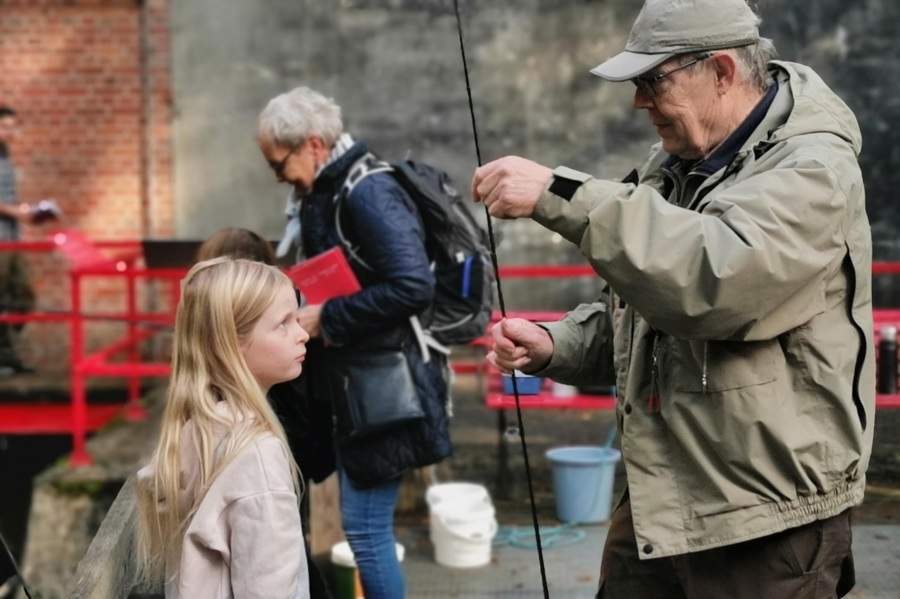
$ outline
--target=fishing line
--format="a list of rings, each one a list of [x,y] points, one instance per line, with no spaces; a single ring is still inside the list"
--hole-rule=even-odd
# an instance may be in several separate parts
[[[540,569],[544,598],[549,599],[549,592],[540,534],[540,530],[534,494],[522,413],[516,376],[514,371],[511,376],[511,381],[515,400],[520,442],[523,455],[535,537]],[[454,0],[454,6],[468,101],[473,133],[478,167],[482,166],[480,147],[478,137],[476,119],[465,50],[458,0]],[[502,317],[506,318],[505,302],[503,296],[491,216],[486,205],[484,206],[490,243],[490,250],[492,263],[496,280],[499,307]]]

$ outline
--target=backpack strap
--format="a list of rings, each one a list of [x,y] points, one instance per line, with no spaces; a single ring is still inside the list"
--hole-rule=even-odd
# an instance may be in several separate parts
[[[368,270],[375,271],[359,254],[358,247],[354,247],[344,234],[341,224],[340,212],[342,203],[362,180],[371,175],[379,173],[392,173],[396,170],[388,163],[369,152],[356,161],[350,170],[340,191],[334,197],[335,207],[336,231],[342,244],[352,259]],[[417,316],[413,315],[409,319],[423,362],[428,363],[430,359],[430,350],[434,350],[444,355],[449,355],[450,349],[437,341],[430,332],[423,328]]]
[[[342,202],[349,197],[355,187],[366,177],[379,173],[391,173],[394,169],[386,162],[381,160],[371,152],[367,152],[353,164],[341,188],[334,198],[336,231],[343,246],[351,257],[366,269],[370,271],[375,271],[359,254],[359,248],[352,245],[344,233],[342,228],[340,215]]]

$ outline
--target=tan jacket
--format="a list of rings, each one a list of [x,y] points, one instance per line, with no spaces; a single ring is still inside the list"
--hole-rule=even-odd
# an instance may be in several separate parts
[[[290,472],[287,449],[281,441],[272,435],[266,435],[245,448],[224,469],[210,487],[190,523],[185,535],[178,576],[172,580],[168,572],[165,596],[169,599],[307,599],[309,595],[308,571],[298,503]],[[187,505],[199,465],[194,450],[194,427],[188,422],[182,435],[182,505]],[[151,465],[139,471],[138,480],[146,484],[152,477]],[[222,429],[217,437],[221,440],[227,431]],[[222,403],[224,416],[227,411]]]
[[[707,177],[674,173],[675,189],[664,198],[663,152],[658,147],[641,172],[639,185],[597,180],[564,168],[557,173],[584,182],[569,202],[545,190],[533,218],[576,244],[619,297],[613,304],[582,305],[560,322],[546,325],[554,340],[554,356],[544,374],[568,383],[616,383],[622,448],[640,553],[645,558],[668,556],[736,543],[837,514],[861,501],[872,442],[875,392],[871,294],[871,243],[859,166],[860,134],[854,115],[808,67],[778,61],[772,65],[780,88],[764,119],[728,165]]]

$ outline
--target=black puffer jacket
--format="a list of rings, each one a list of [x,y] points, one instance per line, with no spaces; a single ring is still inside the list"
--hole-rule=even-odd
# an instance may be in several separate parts
[[[410,334],[409,317],[427,311],[433,299],[435,283],[424,247],[425,234],[412,200],[390,174],[376,174],[362,179],[341,205],[341,229],[373,271],[351,261],[352,266],[363,288],[359,293],[326,301],[321,314],[321,334],[327,346],[317,343],[310,344],[308,365],[309,391],[315,397],[317,388],[324,388],[325,382],[317,379],[329,362],[340,359],[341,353],[374,348],[404,348],[423,407],[426,418],[389,433],[360,439],[337,439],[338,457],[353,482],[360,486],[370,486],[401,475],[407,469],[435,463],[452,453],[446,413],[447,385],[442,373],[443,359],[436,355],[426,364]],[[352,165],[368,151],[364,143],[359,142],[319,174],[309,195],[302,199],[301,212],[303,250],[310,258],[341,244],[336,228],[335,199]]]

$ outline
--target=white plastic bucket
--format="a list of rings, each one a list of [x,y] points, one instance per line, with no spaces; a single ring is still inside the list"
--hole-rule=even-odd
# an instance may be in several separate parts
[[[431,486],[426,493],[426,500],[429,506],[430,516],[430,536],[435,549],[435,558],[438,563],[447,567],[466,568],[483,566],[490,562],[492,541],[497,529],[494,508],[487,490],[483,485],[461,482],[440,484]]]
[[[488,504],[482,504],[474,506],[458,506],[446,503],[431,509],[431,537],[435,550],[435,560],[441,565],[454,568],[472,568],[487,565],[491,559],[492,542],[497,530],[497,523],[493,506]]]
[[[426,493],[426,501],[431,511],[439,506],[448,504],[458,506],[461,510],[469,507],[476,508],[483,505],[491,506],[491,500],[487,490],[484,486],[472,483],[460,482],[456,483],[446,483],[433,485],[429,487]]]

